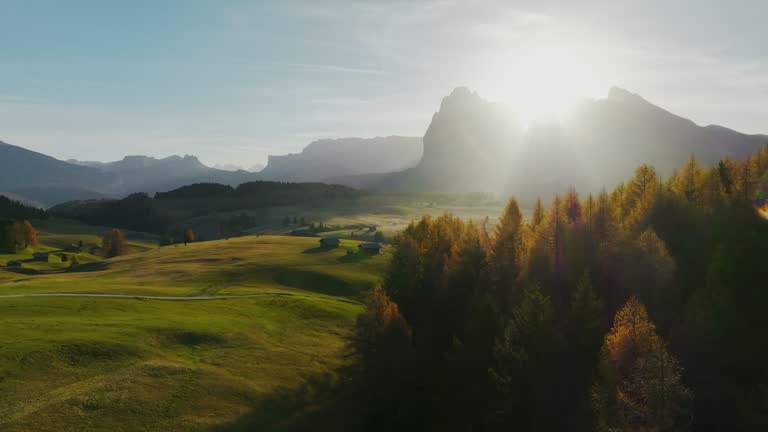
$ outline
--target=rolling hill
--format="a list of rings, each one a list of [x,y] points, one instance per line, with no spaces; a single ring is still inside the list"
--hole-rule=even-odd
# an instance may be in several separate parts
[[[26,276],[0,269],[0,295],[44,293],[86,293],[127,294],[127,298],[89,297],[60,297],[0,298],[0,324],[6,330],[0,333],[0,429],[7,431],[49,430],[64,431],[103,430],[228,430],[243,417],[256,415],[265,423],[297,415],[297,408],[282,398],[285,389],[296,389],[334,371],[345,363],[345,338],[362,308],[356,300],[379,278],[388,257],[347,256],[346,248],[356,248],[357,242],[343,241],[341,249],[318,250],[317,239],[261,236],[160,248],[111,260],[83,265],[81,271]],[[165,301],[140,296],[169,296]],[[253,297],[225,298],[233,295],[249,295]],[[204,296],[202,300],[186,300],[193,296]]]

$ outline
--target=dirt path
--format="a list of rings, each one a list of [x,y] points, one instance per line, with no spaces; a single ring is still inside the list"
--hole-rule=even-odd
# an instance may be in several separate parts
[[[118,298],[135,299],[158,300],[186,301],[199,300],[216,300],[259,297],[268,296],[290,296],[293,294],[287,293],[263,293],[240,295],[197,296],[189,296],[185,297],[179,296],[158,296],[136,295],[119,294],[75,293],[33,293],[29,294],[20,294],[0,295],[0,299],[5,298],[19,298],[42,297],[71,297],[94,298]]]

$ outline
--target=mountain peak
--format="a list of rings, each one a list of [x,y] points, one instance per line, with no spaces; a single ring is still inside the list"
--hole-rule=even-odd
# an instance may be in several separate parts
[[[460,86],[455,88],[448,96],[444,97],[441,103],[440,111],[463,111],[483,103],[484,101],[476,92],[471,90],[467,87]]]
[[[610,88],[608,95],[607,100],[624,103],[648,105],[652,104],[639,95],[622,88],[614,86]]]

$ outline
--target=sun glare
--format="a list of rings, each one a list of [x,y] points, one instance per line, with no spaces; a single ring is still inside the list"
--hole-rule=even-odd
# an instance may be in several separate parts
[[[606,81],[600,76],[604,71],[588,50],[558,43],[534,44],[533,45],[493,60],[493,65],[486,70],[485,90],[488,98],[505,104],[515,113],[521,122],[526,125],[539,120],[564,120],[579,101],[587,97],[596,97],[604,94],[607,87]]]

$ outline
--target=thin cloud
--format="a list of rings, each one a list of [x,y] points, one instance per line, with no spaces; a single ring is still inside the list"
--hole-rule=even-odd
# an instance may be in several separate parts
[[[301,63],[289,63],[284,66],[307,71],[330,72],[336,72],[356,74],[377,75],[381,75],[385,73],[383,70],[372,69],[334,65],[321,64]]]

